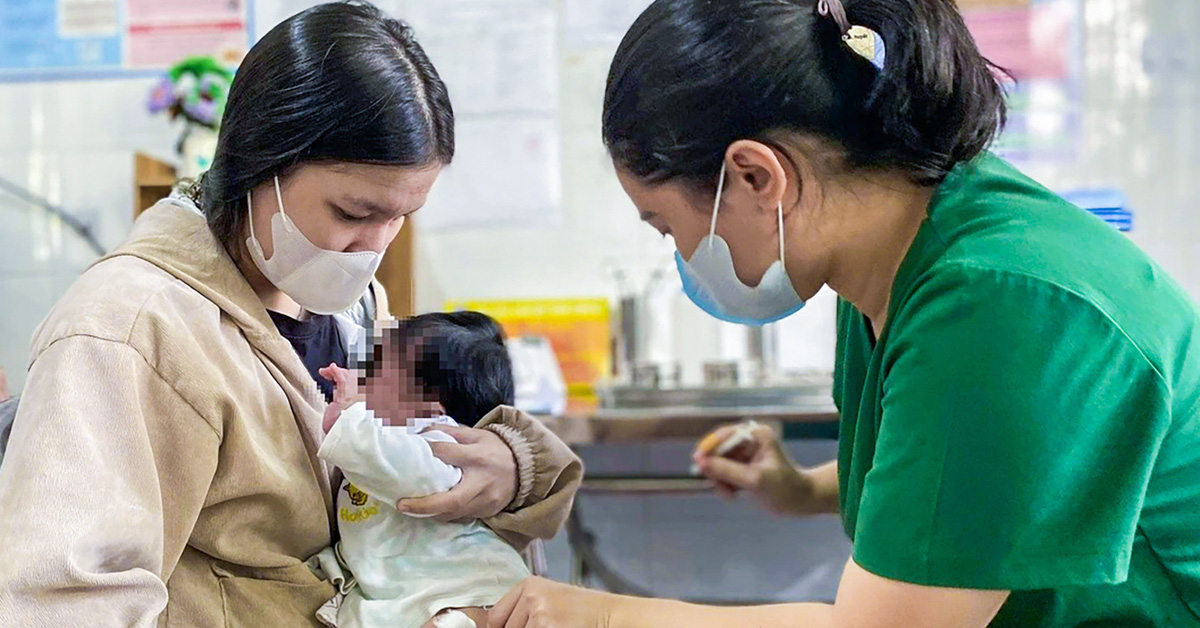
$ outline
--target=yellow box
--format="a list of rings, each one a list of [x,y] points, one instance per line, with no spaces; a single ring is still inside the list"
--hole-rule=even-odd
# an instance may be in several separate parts
[[[612,366],[611,312],[609,302],[601,298],[572,298],[566,299],[518,300],[480,300],[447,302],[446,311],[469,310],[482,312],[496,319],[510,338],[525,335],[539,335],[548,338],[559,362],[570,398],[585,399],[595,396],[595,383],[609,376]]]

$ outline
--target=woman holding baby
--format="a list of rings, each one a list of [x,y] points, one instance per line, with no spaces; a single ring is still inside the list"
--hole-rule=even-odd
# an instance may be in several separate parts
[[[84,273],[46,318],[34,338],[30,371],[0,474],[0,533],[6,558],[0,562],[0,624],[24,626],[318,626],[317,611],[338,592],[305,563],[334,542],[334,471],[318,457],[329,384],[317,372],[330,363],[346,366],[359,325],[387,317],[386,296],[372,280],[379,259],[454,155],[454,116],[445,87],[408,27],[367,4],[319,5],[273,28],[248,54],[232,86],[213,168],[187,193],[163,200],[139,219],[128,242]],[[431,449],[462,474],[451,490],[398,504],[408,514],[447,520],[481,520],[488,530],[519,549],[533,538],[552,536],[566,518],[581,472],[578,461],[557,438],[520,412],[499,412],[472,428],[442,427],[452,438]]]

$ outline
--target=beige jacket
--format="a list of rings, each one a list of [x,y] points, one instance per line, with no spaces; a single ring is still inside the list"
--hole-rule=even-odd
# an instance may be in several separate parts
[[[92,267],[72,286],[35,333],[30,371],[0,476],[0,625],[29,626],[314,626],[316,610],[335,593],[331,585],[314,577],[303,561],[330,544],[334,522],[330,471],[317,456],[324,402],[291,345],[277,333],[266,310],[198,214],[165,200],[140,218],[128,243]],[[583,471],[577,458],[538,422],[508,408],[487,417],[516,453],[521,483],[516,509],[485,522],[515,544],[555,534],[565,520]]]

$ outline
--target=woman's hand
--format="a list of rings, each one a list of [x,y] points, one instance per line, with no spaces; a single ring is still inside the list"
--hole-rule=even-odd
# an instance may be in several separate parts
[[[489,613],[486,628],[605,628],[609,626],[613,603],[618,598],[610,594],[582,589],[536,577],[532,577],[525,580],[505,596]]]
[[[11,397],[9,392],[7,376],[2,368],[0,368],[0,402],[6,401]]]
[[[832,475],[834,487],[823,487],[816,476],[797,467],[784,451],[774,430],[762,424],[753,430],[753,441],[736,449],[737,459],[695,453],[694,460],[699,471],[715,483],[718,492],[727,497],[732,497],[742,490],[748,491],[769,511],[776,514],[800,515],[836,511],[836,474]],[[717,438],[723,439],[733,435],[739,426],[725,426],[715,433]],[[828,493],[833,490],[832,500]]]
[[[500,513],[512,503],[518,492],[518,472],[514,454],[503,440],[490,430],[439,425],[429,429],[448,433],[457,443],[430,443],[433,453],[444,462],[460,468],[463,474],[462,481],[450,491],[421,498],[399,500],[397,507],[403,513],[421,516],[431,516],[442,522],[487,519]]]

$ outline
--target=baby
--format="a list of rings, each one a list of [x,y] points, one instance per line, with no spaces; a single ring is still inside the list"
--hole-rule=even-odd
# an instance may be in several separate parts
[[[365,371],[363,398],[357,397],[357,380],[351,372],[332,365],[320,373],[336,385],[335,397],[325,416],[326,437],[318,454],[345,475],[335,500],[341,541],[324,555],[325,572],[336,570],[333,559],[352,573],[339,608],[334,601],[321,611],[328,624],[335,608],[337,626],[385,626],[401,628],[469,628],[486,624],[486,610],[530,574],[519,553],[480,522],[444,523],[402,514],[396,509],[397,500],[449,491],[461,480],[462,471],[435,458],[429,442],[456,442],[447,433],[427,428],[439,425],[474,425],[497,406],[513,404],[512,368],[500,326],[492,319],[477,312],[420,315],[383,330]]]

